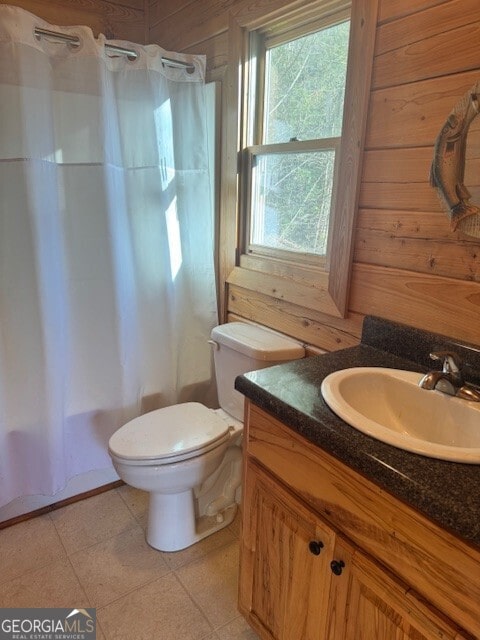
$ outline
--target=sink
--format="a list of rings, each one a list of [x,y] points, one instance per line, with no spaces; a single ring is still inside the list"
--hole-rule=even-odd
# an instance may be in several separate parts
[[[326,404],[344,421],[365,434],[399,448],[429,457],[473,464],[480,464],[480,403],[463,400],[435,390],[431,391],[420,388],[418,384],[422,374],[416,372],[376,367],[359,367],[337,371],[327,376],[322,383],[321,391]]]

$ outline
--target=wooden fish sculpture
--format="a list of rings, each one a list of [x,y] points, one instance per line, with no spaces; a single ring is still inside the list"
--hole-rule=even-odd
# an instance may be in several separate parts
[[[480,214],[480,208],[469,202],[471,195],[464,183],[464,175],[467,137],[469,126],[480,110],[480,102],[476,91],[478,83],[473,89],[466,94],[450,113],[435,142],[434,153],[430,174],[430,184],[436,188],[442,202],[447,209],[450,218],[452,229],[455,230],[462,219],[472,215]]]

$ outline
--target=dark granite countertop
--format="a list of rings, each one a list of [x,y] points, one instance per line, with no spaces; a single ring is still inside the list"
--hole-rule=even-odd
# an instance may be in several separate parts
[[[429,362],[429,351],[444,349],[454,350],[462,356],[472,381],[477,382],[480,369],[480,348],[443,337],[368,316],[364,324],[361,345],[268,368],[237,377],[236,388],[257,405],[276,417],[286,425],[446,529],[473,545],[480,547],[480,465],[464,464],[425,457],[399,449],[372,438],[351,427],[333,413],[323,400],[320,389],[321,382],[331,372],[349,367],[370,366],[389,367],[423,372],[439,366]]]

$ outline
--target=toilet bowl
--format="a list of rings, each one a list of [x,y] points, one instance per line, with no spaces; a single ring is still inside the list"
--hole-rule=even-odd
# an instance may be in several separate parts
[[[149,493],[149,508],[146,541],[154,548],[163,551],[177,551],[187,547],[231,523],[236,514],[240,493],[242,466],[243,396],[233,389],[235,377],[247,371],[262,368],[304,356],[303,347],[292,340],[263,328],[242,323],[231,323],[214,328],[212,334],[218,393],[221,408],[214,410],[196,402],[184,403],[156,410],[134,419],[115,432],[109,441],[109,452],[118,475],[126,484]]]
[[[184,403],[151,412],[133,420],[113,435],[109,444],[109,452],[118,475],[130,486],[149,492],[149,513],[146,537],[150,546],[163,551],[174,551],[185,548],[231,522],[236,514],[234,495],[229,502],[230,510],[225,514],[222,503],[216,508],[204,502],[203,513],[197,513],[195,489],[200,492],[205,481],[219,469],[229,447],[238,435],[238,429],[213,411],[198,403]],[[236,463],[241,466],[241,450],[237,445]],[[234,481],[240,483],[240,468]],[[219,487],[215,494],[215,501],[222,492]],[[203,517],[203,523],[196,522]]]

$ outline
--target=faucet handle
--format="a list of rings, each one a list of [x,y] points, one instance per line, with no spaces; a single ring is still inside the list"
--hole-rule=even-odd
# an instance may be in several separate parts
[[[431,352],[429,357],[433,360],[439,360],[443,361],[443,373],[449,374],[454,372],[454,374],[459,373],[462,367],[462,361],[458,354],[454,352],[446,351]]]

